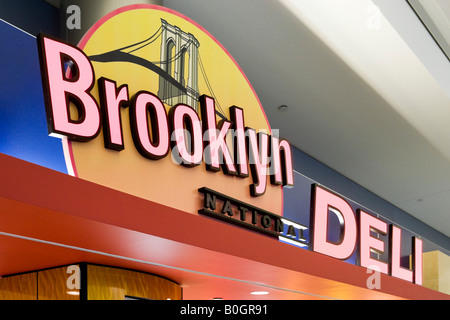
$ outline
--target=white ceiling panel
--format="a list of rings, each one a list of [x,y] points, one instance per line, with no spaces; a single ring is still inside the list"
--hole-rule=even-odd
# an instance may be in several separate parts
[[[205,27],[227,48],[243,69],[256,91],[265,109],[272,127],[280,130],[280,134],[298,148],[445,234],[450,236],[450,221],[447,209],[450,205],[450,82],[444,71],[450,67],[449,62],[406,1],[358,0],[226,0],[165,0],[164,5],[185,14]],[[289,106],[283,112],[277,108],[282,104]],[[421,32],[406,32],[415,28]]]

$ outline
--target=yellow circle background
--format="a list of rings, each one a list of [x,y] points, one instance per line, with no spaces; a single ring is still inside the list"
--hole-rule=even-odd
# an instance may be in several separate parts
[[[197,190],[205,186],[240,200],[282,216],[282,187],[270,186],[269,177],[265,195],[258,197],[250,197],[249,185],[253,183],[252,177],[244,178],[226,175],[222,172],[208,172],[204,164],[191,168],[187,168],[173,162],[170,151],[168,156],[159,160],[150,160],[140,155],[134,145],[130,130],[128,108],[122,108],[121,115],[125,150],[119,151],[105,149],[102,134],[88,143],[71,142],[73,161],[78,177],[131,194],[194,214],[202,207],[202,196]],[[194,35],[200,44],[198,50],[210,83],[222,108],[226,112],[225,116],[229,118],[228,108],[234,105],[244,109],[245,125],[258,131],[264,130],[270,134],[270,128],[257,96],[238,66],[217,41],[201,28],[181,15],[162,8],[153,7],[121,10],[104,21],[98,23],[88,39],[84,39],[83,50],[87,56],[100,54],[138,42],[148,38],[160,28],[162,19],[186,32]],[[159,86],[159,75],[139,65],[127,62],[92,62],[96,79],[103,77],[116,81],[117,86],[128,84],[130,99],[137,91],[144,90],[157,94]],[[160,61],[161,40],[159,39],[152,44],[132,53],[151,61]],[[199,93],[210,95],[199,66],[198,71]],[[98,87],[97,82],[90,93],[99,101]],[[167,111],[171,107],[166,105]]]

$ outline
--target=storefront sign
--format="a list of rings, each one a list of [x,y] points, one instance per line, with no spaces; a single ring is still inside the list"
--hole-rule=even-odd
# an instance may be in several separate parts
[[[49,134],[62,139],[68,170],[75,176],[188,212],[195,213],[201,200],[196,190],[205,186],[282,216],[283,185],[294,185],[290,144],[273,133],[258,98],[243,72],[224,47],[204,29],[188,18],[167,8],[151,5],[131,5],[116,10],[104,17],[91,28],[77,46],[41,34],[37,38]]]
[[[239,67],[223,47],[206,31],[186,17],[165,8],[147,5],[132,5],[112,12],[93,26],[77,47],[45,35],[37,36],[49,135],[60,137],[65,145],[67,164],[75,176],[192,213],[206,215],[337,259],[346,260],[357,254],[357,264],[418,284],[422,284],[422,240],[412,237],[412,268],[405,269],[401,264],[402,230],[359,208],[355,209],[342,197],[315,183],[309,184],[311,197],[300,206],[307,207],[308,221],[304,223],[283,216],[283,186],[294,186],[291,149],[289,143],[273,134],[257,96]],[[386,255],[390,258],[386,261],[378,257]]]
[[[303,231],[308,229],[308,228],[295,222],[272,213],[260,208],[258,208],[205,187],[198,190],[204,195],[204,201],[203,208],[198,211],[201,214],[261,233],[278,239],[285,242],[301,247],[307,247],[307,242],[303,235]]]
[[[73,141],[89,141],[97,137],[103,123],[104,147],[118,152],[124,149],[121,109],[128,107],[131,133],[136,148],[142,156],[151,160],[158,160],[166,157],[170,150],[177,163],[187,167],[199,166],[204,160],[207,170],[217,172],[221,167],[225,174],[247,178],[251,171],[253,182],[250,186],[250,194],[255,197],[263,195],[266,191],[268,171],[272,185],[293,185],[293,176],[290,144],[286,141],[245,126],[243,109],[235,106],[229,108],[230,121],[223,119],[219,126],[216,119],[217,113],[214,99],[206,95],[202,95],[198,98],[201,112],[201,118],[194,107],[181,103],[176,104],[167,111],[165,105],[157,95],[142,88],[130,99],[128,84],[121,84],[119,88],[115,81],[102,77],[98,79],[99,103],[90,93],[94,85],[95,77],[94,70],[88,57],[78,48],[41,34],[38,38],[42,70],[49,134],[56,136],[64,135]],[[70,103],[75,104],[78,115],[75,119],[70,112]],[[236,144],[230,148],[226,139],[230,134]],[[69,61],[71,66],[70,77],[64,65]],[[234,150],[234,159],[230,150]]]
[[[416,237],[412,237],[412,269],[406,269],[401,266],[401,242],[402,230],[396,226],[385,222],[360,209],[355,213],[349,204],[340,196],[318,185],[314,185],[312,192],[311,223],[310,227],[313,231],[311,239],[313,251],[343,260],[349,258],[358,249],[360,266],[373,269],[417,284],[422,284],[422,240]],[[339,240],[335,242],[330,242],[327,237],[329,233],[328,226],[328,221],[330,214],[334,214],[339,219]],[[372,252],[382,254],[387,252],[389,257],[388,262],[381,261],[372,256]],[[389,235],[387,249],[384,241],[378,239],[379,235]]]
[[[422,240],[416,237],[412,237],[412,251],[410,268],[401,267],[401,244],[402,230],[393,224],[389,224],[378,218],[360,209],[355,213],[345,199],[317,184],[312,184],[310,227],[312,234],[309,241],[303,237],[303,232],[309,228],[259,208],[257,208],[207,188],[202,188],[198,191],[204,194],[204,204],[199,213],[273,237],[278,238],[282,241],[301,247],[307,247],[311,250],[341,260],[346,260],[356,252],[360,266],[375,270],[417,284],[422,284],[422,257],[423,245]],[[330,226],[329,219],[332,214],[339,220],[338,230],[329,230]],[[388,254],[388,261],[384,262],[376,258],[374,254]],[[330,241],[329,237],[330,231],[338,234],[338,241]],[[388,247],[385,246],[385,242],[379,239],[379,235],[388,236]]]

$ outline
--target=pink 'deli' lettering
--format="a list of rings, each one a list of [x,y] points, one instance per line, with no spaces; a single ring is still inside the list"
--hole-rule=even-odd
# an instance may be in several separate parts
[[[371,236],[371,232],[375,231],[379,234],[386,235],[388,231],[388,224],[385,222],[359,209],[360,231],[360,265],[364,267],[369,268],[376,266],[377,270],[385,274],[388,274],[388,264],[373,258],[372,259],[371,252],[374,251],[379,254],[383,254],[385,250],[384,242],[377,238]]]
[[[47,118],[50,134],[66,135],[70,140],[85,141],[93,139],[100,131],[100,124],[102,124],[105,148],[120,151],[125,149],[121,115],[127,107],[129,114],[131,133],[135,147],[143,157],[153,160],[158,160],[167,156],[171,147],[173,159],[179,164],[189,167],[196,166],[204,161],[207,169],[211,171],[222,171],[226,174],[246,178],[252,175],[253,182],[250,186],[250,194],[256,197],[264,194],[267,186],[267,175],[271,176],[270,180],[273,185],[293,185],[292,157],[289,143],[262,132],[258,133],[253,129],[245,127],[243,109],[235,106],[230,107],[230,120],[223,118],[218,124],[214,98],[204,95],[199,98],[201,120],[194,108],[183,104],[176,105],[167,112],[166,107],[159,97],[145,90],[138,91],[133,97],[129,97],[129,90],[126,84],[118,86],[115,81],[101,77],[98,81],[99,105],[90,93],[93,86],[95,77],[93,67],[84,53],[78,48],[39,34],[38,43],[46,106]],[[70,103],[77,108],[77,117],[71,114]],[[63,65],[68,62],[73,66],[69,70],[65,70]]]
[[[411,282],[413,281],[413,271],[402,267],[400,264],[401,258],[401,229],[393,225],[390,225],[390,255],[391,269],[390,271],[392,276]]]
[[[41,35],[37,36],[40,55],[40,60],[41,70],[49,133],[53,135],[64,135],[73,140],[86,141],[96,137],[100,130],[100,115],[98,106],[96,101],[89,92],[93,88],[95,78],[93,69],[91,63],[84,53],[77,48],[53,39]],[[68,61],[72,62],[72,72],[67,73],[64,69],[64,63]],[[74,116],[70,111],[70,102],[76,107],[78,114],[74,120]],[[71,74],[70,78],[65,75]]]
[[[421,285],[423,284],[423,254],[422,256],[423,248],[423,241],[417,237],[413,237],[413,248],[412,253],[413,251],[412,258],[413,256],[414,274],[414,283]]]
[[[336,258],[344,260],[350,257],[355,249],[357,233],[356,221],[352,209],[348,203],[340,197],[320,187],[316,187],[314,194],[315,199],[314,203],[313,226],[313,250]],[[340,224],[340,239],[338,243],[332,243],[327,240],[328,230],[328,218],[330,210],[336,215]]]
[[[358,238],[359,239],[360,261],[361,266],[374,269],[383,273],[411,282],[418,284],[422,284],[422,255],[423,247],[422,240],[415,237],[412,238],[412,262],[409,269],[401,266],[401,229],[391,224],[388,229],[387,223],[367,213],[362,210],[358,210],[358,219],[356,218],[350,205],[343,199],[339,196],[317,185],[313,185],[313,199],[312,204],[311,217],[313,232],[313,251],[315,251],[336,258],[344,260],[350,257],[357,245]],[[335,243],[329,242],[327,238],[328,230],[328,218],[329,212],[336,214],[340,222],[340,240]],[[389,250],[388,254],[389,258],[387,263],[376,259],[371,256],[371,251],[382,255],[386,249],[383,240],[371,235],[371,232],[381,236],[386,236],[389,231]]]

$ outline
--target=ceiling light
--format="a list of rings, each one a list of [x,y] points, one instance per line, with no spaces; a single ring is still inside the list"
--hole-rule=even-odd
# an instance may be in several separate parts
[[[281,105],[277,108],[281,111],[284,111],[288,109],[288,106],[286,105]]]
[[[255,292],[251,292],[250,294],[255,295],[267,295],[270,293],[266,291],[253,291]]]

